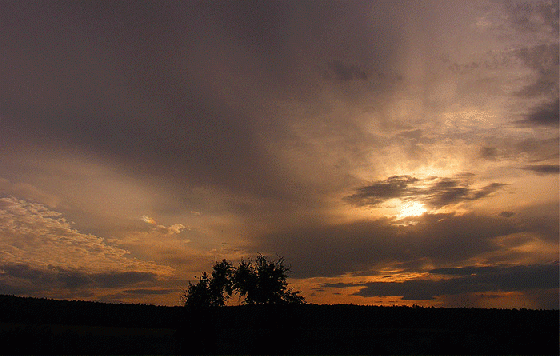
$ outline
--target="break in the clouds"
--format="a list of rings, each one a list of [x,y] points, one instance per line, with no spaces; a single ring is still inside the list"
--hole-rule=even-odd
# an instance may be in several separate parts
[[[71,297],[74,292],[101,300],[137,300],[176,305],[178,298],[173,293],[221,257],[237,260],[259,253],[285,256],[301,289],[315,292],[310,301],[371,303],[379,299],[344,292],[314,289],[321,283],[355,283],[358,275],[369,283],[391,268],[417,280],[430,270],[471,266],[533,266],[546,264],[557,251],[558,159],[558,4],[554,1],[368,1],[121,1],[117,2],[79,1],[65,2],[20,1],[0,3],[0,193],[2,197],[2,291],[32,291],[36,295]],[[444,296],[439,296],[437,305],[448,305]]]

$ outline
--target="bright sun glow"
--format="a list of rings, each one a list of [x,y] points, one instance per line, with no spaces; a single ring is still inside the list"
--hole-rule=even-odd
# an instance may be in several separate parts
[[[424,206],[424,204],[417,202],[407,202],[401,206],[399,214],[397,216],[398,219],[402,219],[408,217],[412,217],[419,216],[426,212],[427,212],[427,210]]]

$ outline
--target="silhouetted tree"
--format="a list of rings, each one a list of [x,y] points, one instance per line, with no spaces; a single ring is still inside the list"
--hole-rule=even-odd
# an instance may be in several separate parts
[[[185,306],[190,307],[207,307],[224,306],[226,301],[233,293],[232,281],[233,267],[228,261],[224,260],[221,262],[214,264],[211,276],[210,278],[206,272],[203,272],[197,284],[194,284],[190,282],[184,296],[185,302]]]
[[[214,265],[212,274],[203,273],[196,284],[190,283],[184,295],[185,307],[210,307],[223,306],[236,289],[241,296],[245,297],[244,304],[304,304],[304,297],[299,295],[299,291],[293,291],[288,285],[286,280],[289,268],[285,266],[283,257],[271,262],[260,254],[254,262],[242,260],[238,268],[234,268],[230,262],[224,260]]]
[[[289,268],[285,266],[283,258],[279,258],[276,262],[268,262],[264,256],[258,255],[254,265],[252,261],[242,261],[237,269],[233,274],[233,285],[239,292],[241,296],[245,296],[245,304],[302,304],[304,301],[304,297],[299,295],[297,291],[293,291],[287,287],[287,283],[286,279]]]
[[[183,296],[185,308],[183,320],[188,320],[179,327],[176,335],[180,341],[179,352],[183,354],[210,354],[215,353],[217,345],[218,331],[222,328],[220,324],[219,310],[232,295],[235,290],[244,298],[244,304],[266,306],[264,305],[278,306],[283,308],[289,305],[304,303],[304,297],[299,295],[299,291],[292,291],[287,285],[287,274],[289,270],[284,264],[284,260],[280,258],[276,261],[270,262],[260,254],[255,261],[241,261],[239,267],[235,268],[226,259],[216,263],[210,276],[205,271],[196,283],[190,282]],[[270,310],[267,317],[252,308],[252,313],[258,314],[245,326],[254,329],[259,328],[262,335],[254,340],[255,351],[269,350],[270,346],[276,344],[275,340],[293,329],[293,325],[288,326],[289,321],[281,311]]]
[[[182,325],[177,331],[177,336],[180,342],[180,353],[185,354],[209,354],[214,353],[216,341],[216,322],[215,311],[216,307],[224,306],[226,301],[233,293],[232,281],[233,267],[228,261],[224,260],[216,263],[210,276],[205,272],[203,272],[198,282],[194,284],[190,282],[184,295],[185,307],[184,319],[189,321],[186,325]]]

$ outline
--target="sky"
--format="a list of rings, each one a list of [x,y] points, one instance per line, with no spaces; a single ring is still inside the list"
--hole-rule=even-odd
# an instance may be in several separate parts
[[[559,18],[557,1],[294,1],[0,1],[0,294],[178,306],[185,287],[222,258],[236,263],[262,254],[273,259],[283,257],[291,269],[289,283],[312,303],[559,309]]]

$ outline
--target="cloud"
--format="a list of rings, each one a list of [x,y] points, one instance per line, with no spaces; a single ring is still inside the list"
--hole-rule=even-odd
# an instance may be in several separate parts
[[[517,92],[517,96],[530,98],[544,95],[550,98],[558,98],[559,72],[559,46],[557,42],[556,44],[542,44],[535,46],[522,48],[517,51],[518,58],[524,62],[527,67],[532,69],[536,77],[533,82],[524,86],[521,90]]]
[[[482,199],[500,190],[506,184],[498,183],[492,183],[483,187],[478,189],[470,188],[468,184],[468,177],[446,178],[431,177],[426,179],[420,179],[408,176],[393,176],[384,181],[378,181],[370,185],[362,187],[356,189],[356,193],[345,198],[345,201],[349,202],[357,206],[378,206],[387,201],[397,198],[405,201],[410,200],[417,200],[438,208],[463,202]]]
[[[40,295],[46,291],[52,295],[67,293],[78,296],[88,295],[93,290],[111,289],[127,287],[138,285],[153,285],[158,280],[158,276],[154,273],[148,272],[136,272],[132,271],[116,272],[93,272],[85,270],[70,269],[53,266],[41,267],[23,263],[15,264],[6,263],[8,264],[0,264],[0,291],[3,293],[10,293],[32,295]]]
[[[351,65],[345,64],[340,61],[334,61],[328,64],[329,69],[322,75],[326,79],[332,79],[341,81],[362,80],[367,80],[368,78],[367,74],[356,65]]]
[[[423,271],[426,265],[444,265],[450,263],[458,263],[482,256],[485,260],[498,252],[502,253],[521,246],[526,241],[519,241],[507,247],[500,244],[501,237],[521,232],[531,235],[541,234],[538,225],[522,226],[516,220],[470,214],[463,215],[445,214],[427,214],[415,219],[416,225],[403,226],[395,225],[392,219],[365,220],[341,224],[320,224],[294,228],[272,234],[266,234],[257,238],[258,243],[252,246],[251,250],[282,255],[294,266],[293,273],[295,278],[306,278],[322,276],[341,276],[347,273],[361,273],[371,275],[375,270],[387,265],[393,266],[398,265],[409,271]]]
[[[164,236],[169,236],[179,234],[184,230],[188,228],[185,225],[181,224],[175,224],[168,226],[160,225],[156,225],[153,229],[155,232],[156,230],[158,234],[160,234]]]
[[[12,281],[27,281],[31,283],[56,285],[65,288],[77,288],[89,285],[107,288],[125,284],[132,284],[144,281],[151,281],[155,278],[170,276],[172,268],[145,261],[139,260],[129,255],[128,251],[108,244],[104,239],[93,235],[84,234],[73,228],[71,224],[63,218],[61,213],[51,210],[44,205],[10,197],[0,198],[0,263],[3,272],[0,277],[6,284]]]
[[[126,294],[141,295],[164,295],[177,292],[177,290],[173,289],[151,289],[137,288],[139,289],[133,289],[125,290],[122,292]]]
[[[559,113],[559,106],[560,104],[558,99],[544,104],[536,108],[529,114],[527,118],[523,120],[517,121],[518,124],[524,126],[528,125],[533,126],[543,126],[556,127],[560,124]]]
[[[145,215],[141,217],[141,220],[151,225],[154,225],[153,230],[165,235],[179,234],[182,230],[187,229],[186,225],[180,224],[175,224],[168,226],[157,224],[156,220],[148,216]]]
[[[474,262],[484,264],[542,264],[558,258],[558,206],[556,202],[517,210],[507,218],[499,214],[427,214],[414,218],[415,225],[396,225],[394,219],[382,218],[361,219],[351,222],[336,222],[317,221],[256,236],[246,250],[284,256],[292,267],[293,278],[337,277],[344,281],[345,275],[366,276],[379,276],[384,269],[413,273],[424,273],[437,267],[470,265]]]
[[[148,216],[145,215],[141,217],[141,220],[149,224],[155,225],[157,224],[155,220],[152,218]]]
[[[54,209],[61,201],[60,197],[50,194],[42,190],[31,184],[25,183],[13,183],[6,179],[0,177],[0,195],[5,196],[17,196],[33,201],[44,204]]]
[[[528,138],[517,142],[510,146],[510,149],[517,155],[522,157],[526,155],[528,159],[533,162],[543,161],[553,159],[557,160],[559,156],[558,148],[560,144],[559,137],[555,136],[556,137],[544,138],[540,139],[536,138]]]
[[[482,158],[489,160],[496,160],[496,159],[498,155],[498,149],[494,147],[481,147],[481,149],[480,154]]]
[[[390,199],[405,197],[415,194],[417,190],[411,187],[409,187],[419,180],[418,179],[410,176],[393,176],[384,181],[379,181],[367,186],[356,189],[356,193],[346,198],[346,200],[357,205],[376,205]]]
[[[400,282],[376,282],[356,284],[351,283],[323,284],[322,288],[337,288],[364,287],[352,295],[365,297],[382,296],[402,296],[404,300],[431,300],[438,296],[462,294],[466,293],[527,291],[533,289],[553,289],[559,287],[559,273],[558,262],[552,264],[481,267],[439,268],[431,270],[430,274],[437,276],[444,276],[446,279],[417,279]]]
[[[518,3],[510,2],[505,3],[510,15],[509,19],[516,29],[524,32],[528,32],[533,34],[541,32],[558,35],[559,27],[558,19],[559,9],[558,3],[555,1],[541,1],[537,2],[522,2]]]
[[[558,174],[560,171],[559,165],[546,164],[542,164],[540,165],[529,165],[522,168],[525,170],[531,171],[537,174]]]
[[[104,288],[112,288],[124,286],[132,284],[136,284],[142,282],[153,282],[157,280],[157,275],[153,273],[147,272],[125,271],[123,272],[99,273],[91,276],[95,283]]]
[[[34,6],[13,5],[1,21],[10,35],[4,39],[11,52],[0,61],[3,67],[13,69],[2,73],[2,82],[12,84],[2,89],[2,120],[17,134],[12,140],[18,144],[32,142],[42,146],[57,142],[110,160],[137,177],[152,177],[176,186],[181,200],[192,187],[207,187],[243,197],[273,198],[278,201],[299,199],[302,184],[287,173],[293,168],[281,159],[283,150],[288,150],[295,135],[293,126],[304,120],[314,121],[331,110],[332,83],[319,92],[316,87],[326,65],[337,79],[362,79],[372,69],[385,73],[394,65],[395,50],[403,36],[391,26],[404,21],[397,5],[363,2],[324,7],[312,2],[288,2],[280,4],[225,2],[219,5],[182,2],[159,6],[145,4],[138,6],[125,2],[109,12],[105,7],[79,4]],[[346,47],[342,54],[331,53],[334,47]],[[380,14],[374,24],[370,19],[373,13]],[[300,108],[311,111],[302,116],[297,112]],[[380,26],[385,29],[372,36],[372,32]],[[282,108],[286,106],[296,109],[286,113]],[[384,41],[383,51],[375,41]],[[346,116],[338,119],[346,127]],[[32,19],[36,26],[24,26]],[[364,93],[358,93],[356,100],[362,100]]]

